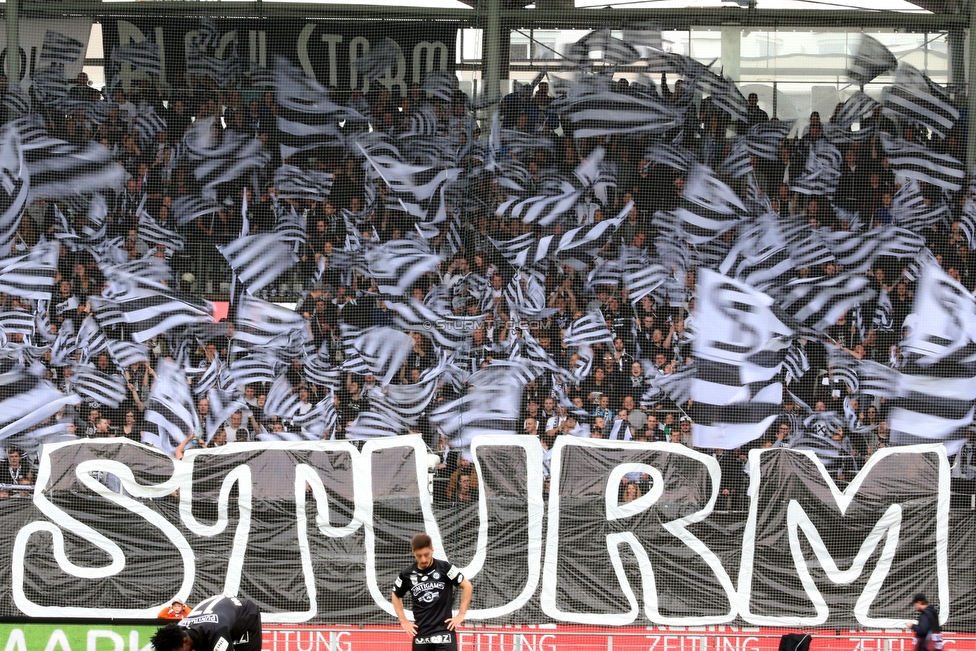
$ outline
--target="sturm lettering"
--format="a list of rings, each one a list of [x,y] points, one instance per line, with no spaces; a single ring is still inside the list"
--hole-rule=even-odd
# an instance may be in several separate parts
[[[34,500],[40,519],[25,524],[17,534],[12,553],[12,594],[14,605],[27,616],[144,618],[157,608],[101,608],[33,603],[25,590],[26,554],[35,535],[62,537],[66,533],[84,539],[110,557],[117,573],[133,559],[97,531],[101,521],[79,522],[78,512],[66,513],[48,495],[52,478],[72,477],[79,487],[144,517],[184,555],[183,594],[191,593],[196,573],[190,536],[208,536],[229,526],[228,513],[251,510],[244,491],[231,492],[230,486],[246,477],[250,485],[249,461],[261,454],[294,464],[298,450],[341,453],[350,460],[335,479],[355,486],[355,516],[347,524],[323,524],[324,529],[307,529],[298,540],[323,533],[339,539],[362,530],[372,512],[374,460],[392,452],[407,463],[418,487],[427,487],[427,448],[417,436],[368,441],[360,450],[348,442],[256,443],[204,451],[178,463],[154,449],[138,446],[144,464],[172,467],[172,476],[154,486],[138,482],[117,458],[135,459],[122,448],[138,445],[126,440],[76,441],[45,447]],[[669,535],[701,559],[728,601],[728,612],[692,613],[679,621],[657,612],[658,593],[639,581],[626,588],[650,605],[645,611],[627,608],[627,604],[610,604],[617,612],[564,611],[562,595],[575,589],[573,573],[559,573],[560,563],[571,568],[581,563],[610,566],[613,557],[582,557],[573,544],[559,544],[560,516],[564,508],[556,492],[543,502],[543,454],[537,440],[525,436],[487,436],[476,439],[471,449],[476,460],[494,448],[522,448],[527,522],[520,562],[528,570],[507,602],[467,612],[471,621],[518,613],[534,596],[540,600],[537,606],[550,620],[609,626],[629,626],[648,620],[657,625],[702,626],[729,624],[738,618],[752,625],[775,626],[797,621],[797,614],[754,612],[749,589],[739,591],[711,549],[684,527],[709,517],[715,501],[668,505],[684,516],[671,522],[660,522],[658,535]],[[948,475],[949,465],[941,445],[883,449],[874,455],[843,493],[831,483],[821,463],[810,453],[771,450],[772,455],[798,455],[795,461],[823,474],[828,503],[797,502],[760,504],[764,451],[754,450],[749,458],[754,478],[751,509],[773,515],[776,523],[785,522],[791,533],[787,550],[815,613],[798,625],[816,626],[825,622],[830,612],[806,565],[829,568],[836,565],[807,512],[826,506],[843,518],[862,486],[876,492],[886,470],[875,471],[879,464],[908,464],[917,469],[916,455],[929,455],[932,477]],[[948,490],[948,482],[925,481],[926,495],[913,492],[911,509],[898,504],[896,495],[880,520],[863,519],[855,523],[864,536],[857,561],[842,571],[830,570],[823,579],[838,585],[856,584],[858,576],[872,575],[861,591],[853,615],[864,627],[881,628],[896,626],[902,621],[875,616],[879,588],[887,574],[908,571],[904,559],[889,554],[896,547],[899,533],[926,526],[936,530],[934,559],[948,553],[948,527],[936,527],[931,523],[948,519],[941,493]],[[559,437],[550,460],[552,487],[573,468],[568,459],[607,464],[607,477],[654,452],[662,459],[682,457],[685,468],[701,467],[705,480],[717,491],[720,476],[716,459],[680,445],[665,443],[630,443]],[[222,480],[220,516],[215,524],[193,520],[189,502],[193,497],[195,464],[213,455],[234,468]],[[383,579],[374,550],[364,550],[366,581],[377,608],[390,613],[389,590],[394,578]],[[166,498],[178,490],[189,507],[181,511],[182,531],[170,522],[143,512],[138,500]],[[249,521],[238,525],[241,544],[233,547],[226,567],[228,591],[238,590],[249,542]],[[267,623],[309,621],[328,616],[309,593],[307,610],[265,613]],[[748,587],[767,569],[755,563],[756,550],[748,543],[741,550],[739,584]],[[65,575],[83,583],[93,569],[73,565],[61,546],[49,548]],[[92,474],[104,471],[118,475],[128,497],[100,493]],[[417,495],[423,519],[438,548],[444,539],[428,496]],[[934,576],[943,613],[951,607],[947,574],[940,566],[923,570]],[[617,531],[594,543],[611,552],[620,544],[641,545],[632,531]],[[749,518],[742,539],[756,543],[767,535],[762,519]],[[642,574],[653,572],[659,587],[682,578],[668,576],[667,566],[651,568],[646,557],[640,560]],[[298,463],[295,476],[319,485],[323,484],[310,466]],[[295,526],[305,522],[305,490],[295,496]],[[476,557],[498,545],[487,533],[477,537]],[[318,489],[311,491],[323,523],[330,522],[322,504],[330,498]],[[487,571],[481,564],[458,569],[472,579]],[[316,582],[311,566],[302,567],[306,586]],[[802,538],[807,540],[813,555],[792,546]],[[594,519],[589,530],[607,529],[606,523]],[[609,478],[604,493],[617,494]],[[612,508],[601,517],[617,519]],[[640,505],[645,510],[655,505],[652,499]],[[376,545],[375,538],[366,537],[365,545]],[[228,503],[236,493],[237,506]]]

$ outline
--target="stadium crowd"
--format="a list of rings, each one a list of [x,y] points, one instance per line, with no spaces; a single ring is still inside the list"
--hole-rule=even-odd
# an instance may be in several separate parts
[[[664,133],[579,138],[554,105],[558,96],[546,82],[519,87],[498,105],[501,129],[531,139],[513,154],[542,194],[547,177],[567,177],[600,145],[614,182],[587,196],[552,225],[556,233],[600,223],[633,204],[622,223],[584,266],[543,261],[545,305],[539,318],[512,317],[505,287],[522,280],[493,242],[549,231],[503,215],[508,193],[496,174],[471,175],[466,206],[459,207],[458,246],[451,246],[447,227],[429,240],[442,262],[411,281],[407,295],[421,300],[435,291],[446,291],[455,315],[470,325],[469,337],[455,352],[453,363],[467,374],[513,356],[527,332],[566,374],[540,373],[525,382],[515,433],[535,437],[549,451],[559,435],[695,444],[694,405],[652,392],[650,378],[678,374],[693,363],[693,341],[704,324],[696,322],[696,268],[675,269],[668,292],[651,292],[634,302],[621,279],[600,282],[599,270],[627,247],[646,251],[652,261],[660,232],[653,216],[678,208],[688,173],[646,154],[681,134],[683,146],[707,166],[719,170],[740,136],[771,119],[751,94],[747,120],[737,120],[705,99],[691,103],[683,123]],[[269,301],[291,305],[306,320],[311,348],[326,353],[333,368],[342,369],[348,351],[340,325],[398,327],[377,283],[343,255],[353,240],[373,244],[409,238],[418,219],[371,194],[365,163],[352,146],[311,148],[282,159],[276,93],[265,88],[219,89],[209,78],[186,76],[163,90],[142,79],[104,99],[81,74],[67,97],[112,104],[103,122],[93,121],[90,112],[40,108],[49,135],[76,144],[96,140],[126,171],[126,180],[109,199],[105,238],[119,239],[129,262],[156,256],[168,262],[180,290],[213,300],[231,297],[233,274],[219,249],[239,237],[246,217],[249,233],[272,233],[282,211],[293,208],[306,228],[295,265],[258,294]],[[889,444],[886,400],[856,392],[836,369],[839,358],[869,359],[897,369],[902,362],[899,335],[913,324],[915,281],[907,260],[881,256],[865,274],[871,287],[890,301],[886,307],[875,298],[802,344],[809,369],[797,376],[786,370],[782,412],[762,437],[734,450],[702,450],[717,457],[722,470],[722,493],[733,508],[745,491],[747,455],[752,447],[802,447],[813,439],[832,440],[829,470],[839,485],[848,483],[871,454]],[[791,188],[804,171],[808,153],[830,123],[816,113],[779,141],[774,158],[752,158],[751,178],[778,215],[802,218],[811,229],[850,230],[855,214],[866,230],[892,224],[892,203],[907,180],[892,169],[879,140],[884,132],[964,160],[966,120],[961,118],[943,139],[916,125],[896,121],[878,106],[861,118],[859,128],[874,127],[873,136],[845,143],[839,181],[832,196],[794,192]],[[127,395],[116,407],[87,396],[29,430],[64,423],[63,437],[126,437],[139,442],[154,426],[143,418],[152,401],[159,361],[186,352],[185,367],[201,370],[235,362],[234,327],[227,324],[185,346],[165,331],[146,341],[146,359],[121,368],[109,350],[75,350],[70,358],[55,360],[50,347],[26,364],[65,393],[74,392],[73,369],[82,359],[107,376],[123,374]],[[401,135],[432,115],[431,133],[464,153],[457,162],[466,171],[485,164],[478,150],[465,145],[487,140],[491,126],[456,87],[448,97],[432,97],[416,84],[401,98],[374,84],[369,93],[332,91],[332,101],[355,109],[366,120],[340,125],[348,144],[371,132]],[[249,175],[219,185],[219,209],[180,225],[172,211],[177,198],[201,191],[192,164],[179,156],[182,138],[195,122],[209,119],[217,143],[233,134],[264,142],[271,154],[267,163]],[[211,401],[195,397],[200,428],[189,432],[174,453],[296,432],[302,425],[264,411],[270,384],[254,382],[236,388],[243,405],[214,431],[206,430]],[[46,324],[52,337],[65,328],[80,332],[107,280],[90,251],[62,244]],[[283,370],[299,401],[297,414],[304,415],[332,392],[337,421],[326,437],[345,439],[347,428],[387,389],[372,373],[342,372],[332,387],[308,375],[298,355]],[[924,230],[925,243],[949,275],[971,290],[976,286],[976,269],[959,216],[968,194],[965,187],[945,202],[943,188],[920,182],[919,202],[947,209]],[[444,499],[470,501],[478,494],[477,478],[467,453],[456,451],[427,413],[462,396],[464,390],[445,380],[416,424],[400,432],[420,435],[439,457]],[[64,201],[37,198],[18,227],[13,253],[21,255],[62,232],[61,214],[78,230],[87,216],[70,211]],[[328,196],[300,199],[276,197],[275,171],[284,164],[333,175]],[[409,332],[413,345],[389,386],[416,384],[441,361],[433,341],[419,332]],[[0,484],[31,481],[37,442],[27,430],[10,439],[0,471]],[[590,346],[591,371],[580,378],[580,350],[562,339],[572,323],[596,310],[613,337]],[[183,251],[142,238],[141,213],[186,239]],[[795,278],[830,277],[843,270],[836,261],[793,270]],[[683,83],[662,77],[659,92],[666,102],[683,102]],[[8,293],[0,297],[1,310],[31,312],[37,304]],[[164,123],[148,138],[136,122],[151,106]],[[635,500],[647,486],[633,475],[620,487],[622,500]],[[971,442],[964,445],[960,471],[966,479],[976,478]],[[125,323],[100,327],[106,339],[127,339]],[[723,179],[742,197],[748,192],[746,176]],[[13,345],[40,338],[12,330],[6,336]],[[631,93],[627,80],[619,80],[613,92]]]

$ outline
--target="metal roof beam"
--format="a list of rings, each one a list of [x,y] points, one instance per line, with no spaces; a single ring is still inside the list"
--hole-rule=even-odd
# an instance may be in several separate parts
[[[938,14],[848,10],[772,10],[720,7],[716,8],[652,9],[502,9],[500,18],[504,27],[530,29],[589,29],[603,27],[621,27],[632,21],[651,21],[659,23],[663,29],[677,30],[698,26],[739,25],[752,28],[775,28],[806,27],[818,29],[850,28],[934,31],[968,27],[968,16],[964,14]],[[316,4],[297,2],[201,2],[193,0],[173,0],[154,2],[117,2],[105,3],[89,0],[66,0],[59,2],[36,0],[20,0],[21,16],[53,18],[79,16],[121,18],[132,17],[171,16],[261,19],[284,18],[370,20],[454,20],[470,27],[483,27],[486,22],[486,14],[478,9],[444,9],[433,7],[380,6],[365,4]]]

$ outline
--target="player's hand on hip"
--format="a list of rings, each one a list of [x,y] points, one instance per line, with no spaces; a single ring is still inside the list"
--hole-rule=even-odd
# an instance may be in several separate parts
[[[417,628],[415,623],[405,619],[400,622],[402,629],[412,637],[416,637]]]
[[[463,615],[457,615],[453,617],[445,620],[447,627],[450,631],[454,631],[459,628],[460,628],[463,623],[464,619]]]

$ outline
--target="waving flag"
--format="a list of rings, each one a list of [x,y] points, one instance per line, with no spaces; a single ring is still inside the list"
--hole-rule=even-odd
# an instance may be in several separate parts
[[[896,73],[895,83],[889,88],[883,99],[884,106],[911,121],[926,126],[941,138],[945,138],[959,116],[959,112],[952,104],[948,92],[930,79],[926,75],[909,64],[903,63]]]
[[[274,234],[260,234],[237,238],[228,245],[216,247],[250,293],[254,294],[274,282],[284,273],[290,270],[298,262],[298,257],[290,246]]]
[[[277,124],[280,133],[281,158],[286,159],[295,153],[323,147],[341,147],[345,143],[338,123],[342,120],[362,120],[363,116],[355,111],[332,102],[326,89],[280,56],[275,64],[276,86],[276,100],[278,105]]]
[[[128,392],[125,381],[120,374],[107,374],[90,367],[76,366],[70,380],[72,389],[79,395],[91,400],[98,404],[115,409],[126,399]]]
[[[397,42],[389,38],[385,38],[372,46],[368,53],[354,61],[354,65],[357,72],[366,80],[378,79],[397,63],[402,56],[402,50]]]
[[[334,175],[330,173],[320,172],[312,170],[306,171],[290,165],[283,165],[275,171],[274,180],[274,185],[280,199],[307,199],[313,201],[321,201],[329,196],[334,180]]]
[[[25,255],[0,259],[0,291],[16,296],[32,299],[50,299],[53,289],[59,253],[58,244],[51,242],[37,244]]]
[[[147,41],[131,43],[114,48],[111,54],[112,61],[119,63],[125,63],[153,75],[159,75],[162,71],[162,65],[159,44]]]
[[[856,54],[850,60],[848,71],[848,76],[858,84],[863,85],[869,83],[881,74],[895,69],[898,65],[898,60],[885,46],[875,39],[865,34],[861,34]]]
[[[964,165],[957,159],[949,154],[939,153],[923,146],[892,137],[885,133],[881,133],[881,141],[892,169],[904,176],[935,185],[946,190],[954,192],[961,188],[965,179]]]
[[[203,425],[198,414],[183,371],[177,363],[166,359],[161,359],[157,368],[157,375],[144,416],[146,421],[156,426],[156,432],[143,432],[142,440],[170,454],[189,436],[196,432],[203,432]]]
[[[781,410],[783,388],[780,373],[793,330],[774,310],[773,298],[740,282],[704,269],[699,279],[699,311],[696,317],[710,326],[699,330],[693,345],[696,373],[691,382],[691,396],[695,423],[694,446],[706,448],[734,449],[761,436],[775,420]]]
[[[40,56],[40,61],[53,63],[68,67],[76,63],[82,57],[83,43],[75,39],[53,31],[48,30],[45,34],[41,49]]]
[[[230,131],[224,133],[221,142],[216,142],[212,135],[213,117],[194,121],[184,137],[187,159],[191,164],[194,176],[202,185],[201,193],[205,198],[216,199],[218,186],[238,179],[250,170],[262,167],[270,160],[271,154],[265,147],[261,140]]]

